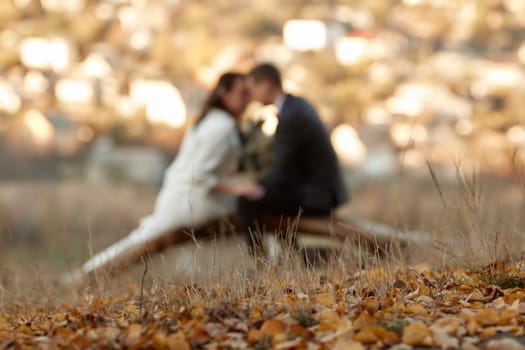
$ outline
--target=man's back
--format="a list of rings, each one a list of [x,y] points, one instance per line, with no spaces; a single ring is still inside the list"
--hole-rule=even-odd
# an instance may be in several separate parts
[[[262,179],[261,183],[266,187],[280,188],[296,192],[301,200],[301,204],[306,212],[326,212],[346,200],[346,193],[336,155],[330,141],[329,134],[313,107],[308,102],[302,98],[287,94],[279,116],[279,122],[276,132],[274,144],[274,155],[273,164],[269,174]]]
[[[255,187],[256,196],[246,196],[238,198],[238,210],[244,227],[249,248],[253,253],[262,251],[261,236],[264,232],[264,217],[268,215],[294,217],[301,213],[305,215],[328,215],[332,209],[346,200],[346,194],[336,155],[330,141],[329,134],[312,106],[303,99],[283,92],[281,75],[277,67],[270,63],[260,63],[249,72],[248,85],[250,97],[264,105],[275,104],[279,110],[279,120],[273,144],[274,149],[271,169],[268,174],[259,181],[261,187]]]

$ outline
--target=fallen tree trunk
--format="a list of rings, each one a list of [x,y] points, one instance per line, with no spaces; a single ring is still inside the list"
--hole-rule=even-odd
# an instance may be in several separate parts
[[[376,251],[386,252],[393,245],[400,247],[405,247],[411,243],[430,243],[430,237],[420,232],[404,232],[390,226],[364,219],[350,218],[342,216],[322,217],[303,217],[294,218],[268,217],[264,219],[265,232],[274,233],[283,237],[305,234],[314,235],[331,238],[337,240],[351,240]],[[130,264],[138,262],[143,258],[153,255],[175,245],[192,240],[202,240],[211,239],[220,235],[243,234],[238,217],[229,217],[212,222],[199,228],[187,229],[179,229],[134,247],[125,252],[110,262],[90,274],[94,275],[101,271],[107,274],[111,274]]]
[[[422,232],[412,231],[402,231],[394,227],[362,218],[351,218],[337,215],[333,217],[301,217],[286,221],[281,218],[275,217],[269,217],[265,219],[266,228],[272,230],[287,230],[291,233],[302,234],[300,233],[333,237],[336,239],[351,239],[360,240],[373,245],[383,246],[394,243],[398,243],[403,246],[413,243],[430,243],[431,241],[428,234]]]

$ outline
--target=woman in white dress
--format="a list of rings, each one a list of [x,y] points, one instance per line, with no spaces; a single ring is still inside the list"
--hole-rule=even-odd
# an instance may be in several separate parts
[[[244,75],[230,72],[222,75],[206,101],[194,125],[186,132],[177,155],[165,172],[162,187],[158,194],[152,214],[142,219],[139,226],[128,235],[95,255],[84,264],[81,269],[69,274],[64,278],[66,282],[78,282],[94,272],[108,267],[117,268],[128,262],[137,260],[145,254],[170,240],[177,240],[177,237],[169,237],[175,234],[183,235],[182,231],[176,234],[176,229],[197,227],[211,221],[233,213],[235,209],[235,197],[240,196],[257,196],[257,186],[248,183],[235,185],[227,181],[229,176],[236,170],[241,149],[241,145],[237,128],[237,120],[246,108],[248,101]]]

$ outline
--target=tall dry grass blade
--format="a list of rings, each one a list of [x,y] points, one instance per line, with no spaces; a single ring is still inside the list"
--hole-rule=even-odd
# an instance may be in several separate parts
[[[148,272],[148,264],[146,259],[142,256],[141,255],[141,260],[144,265],[144,269],[141,281],[140,288],[140,293],[139,310],[139,314],[141,318],[143,314],[142,312],[143,308],[143,304],[144,288],[145,278]]]
[[[425,161],[433,182],[437,190],[442,204],[445,209],[448,209],[447,203],[446,203],[441,186],[438,180],[435,172],[431,163],[427,158]]]

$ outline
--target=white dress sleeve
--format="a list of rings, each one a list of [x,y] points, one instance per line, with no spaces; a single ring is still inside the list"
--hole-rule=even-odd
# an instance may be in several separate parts
[[[219,117],[213,115],[209,115],[192,131],[197,133],[196,148],[193,153],[191,178],[193,183],[201,185],[208,191],[212,189],[219,181],[222,176],[221,170],[223,170],[225,165],[229,164],[231,160],[228,158],[232,152],[233,145],[232,140],[235,136],[235,121],[226,115]],[[209,112],[213,114],[218,112]]]

